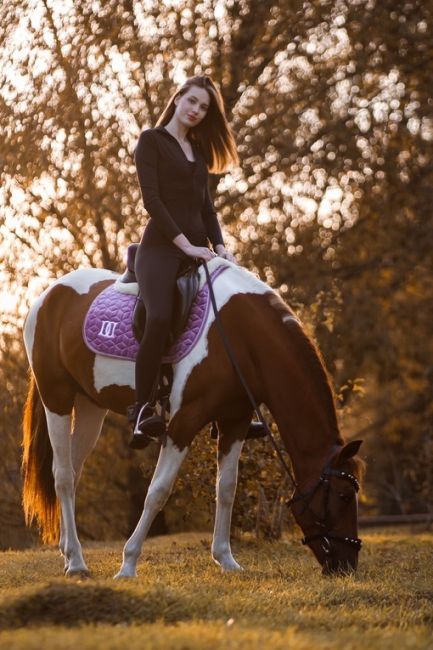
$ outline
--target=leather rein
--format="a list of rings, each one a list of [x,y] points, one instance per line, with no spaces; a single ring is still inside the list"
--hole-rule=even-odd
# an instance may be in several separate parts
[[[332,540],[349,545],[359,551],[362,544],[362,539],[342,535],[338,535],[332,532],[329,514],[330,484],[329,480],[331,476],[335,476],[351,483],[357,493],[360,487],[357,478],[350,473],[329,467],[329,461],[323,469],[319,478],[313,488],[303,494],[299,490],[299,485],[295,479],[289,466],[285,460],[265,419],[262,412],[253,395],[244,377],[228,340],[222,324],[217,306],[210,275],[207,264],[203,259],[203,264],[209,289],[209,293],[216,323],[230,362],[239,378],[257,417],[265,429],[267,436],[292,484],[294,491],[292,497],[285,503],[293,510],[294,504],[302,500],[307,499],[302,512],[309,510],[314,515],[315,523],[320,529],[319,533],[306,536],[301,540],[303,545],[308,545],[320,539],[322,543],[322,548],[326,555],[332,555]],[[323,490],[323,516],[319,516],[311,510],[311,500],[321,487]],[[300,492],[295,496],[296,491]]]

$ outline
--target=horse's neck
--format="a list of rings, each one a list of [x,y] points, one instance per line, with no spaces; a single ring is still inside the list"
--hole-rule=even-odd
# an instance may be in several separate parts
[[[314,350],[295,319],[286,318],[284,323],[280,314],[272,313],[272,307],[268,307],[263,315],[266,320],[266,337],[257,346],[255,353],[260,359],[259,364],[264,401],[273,415],[284,443],[291,457],[296,477],[301,483],[316,475],[341,444],[332,393],[323,368]]]
[[[337,451],[339,447],[337,442],[338,436],[332,434],[329,428],[325,424],[317,411],[317,407],[310,402],[311,411],[307,412],[305,403],[299,410],[296,400],[289,397],[290,385],[286,391],[278,391],[268,398],[267,405],[276,423],[282,439],[290,456],[297,481],[302,485],[318,475],[321,470]]]

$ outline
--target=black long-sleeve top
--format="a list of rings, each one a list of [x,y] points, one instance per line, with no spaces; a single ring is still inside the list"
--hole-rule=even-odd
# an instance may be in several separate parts
[[[178,140],[162,126],[145,130],[141,133],[134,153],[135,163],[145,209],[151,217],[146,227],[143,240],[148,245],[157,245],[170,243],[177,235],[183,233],[193,245],[205,246],[209,238],[214,248],[224,243],[216,212],[210,197],[207,164],[199,144],[191,141],[195,162],[189,162]]]

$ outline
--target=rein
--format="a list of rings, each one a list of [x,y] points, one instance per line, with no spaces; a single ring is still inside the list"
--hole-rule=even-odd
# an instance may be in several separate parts
[[[295,490],[298,486],[290,468],[284,458],[266,421],[259,406],[256,402],[254,397],[243,375],[226,335],[222,324],[217,306],[210,275],[206,262],[203,261],[206,276],[209,288],[209,292],[212,306],[216,322],[218,328],[225,348],[230,361],[238,376],[247,395],[257,417],[263,426],[270,441],[283,467],[290,479]]]
[[[219,315],[210,275],[206,261],[202,260],[209,289],[209,293],[216,323],[227,354],[234,369],[239,378],[257,417],[262,424],[271,443],[284,469],[291,481],[294,491],[293,496],[285,503],[291,508],[295,503],[308,498],[303,511],[310,510],[315,518],[315,524],[321,529],[319,533],[307,536],[301,540],[303,545],[310,545],[313,541],[321,540],[323,550],[327,556],[332,556],[332,545],[330,540],[344,543],[353,547],[359,551],[362,544],[361,539],[337,535],[330,530],[331,526],[329,519],[329,505],[330,487],[329,480],[331,476],[336,476],[351,483],[357,493],[359,489],[359,483],[355,476],[347,472],[331,468],[328,463],[323,470],[319,479],[312,489],[305,493],[299,493],[296,497],[294,495],[299,486],[281,452],[259,406],[256,401],[245,379],[228,340]],[[316,515],[310,507],[311,500],[320,487],[324,487],[324,514],[322,518]]]

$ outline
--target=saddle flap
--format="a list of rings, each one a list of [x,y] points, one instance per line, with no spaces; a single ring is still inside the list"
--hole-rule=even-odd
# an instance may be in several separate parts
[[[197,263],[193,262],[177,277],[177,290],[175,300],[175,304],[171,330],[174,340],[183,331],[186,325],[192,304],[199,290],[200,278]]]
[[[198,269],[198,265],[194,260],[185,267],[178,276],[176,282],[176,291],[174,309],[170,332],[170,342],[173,342],[183,331],[187,323],[190,310],[199,289],[200,277]],[[143,302],[139,296],[135,304],[132,327],[136,341],[141,341],[144,333],[146,318],[146,310]]]

